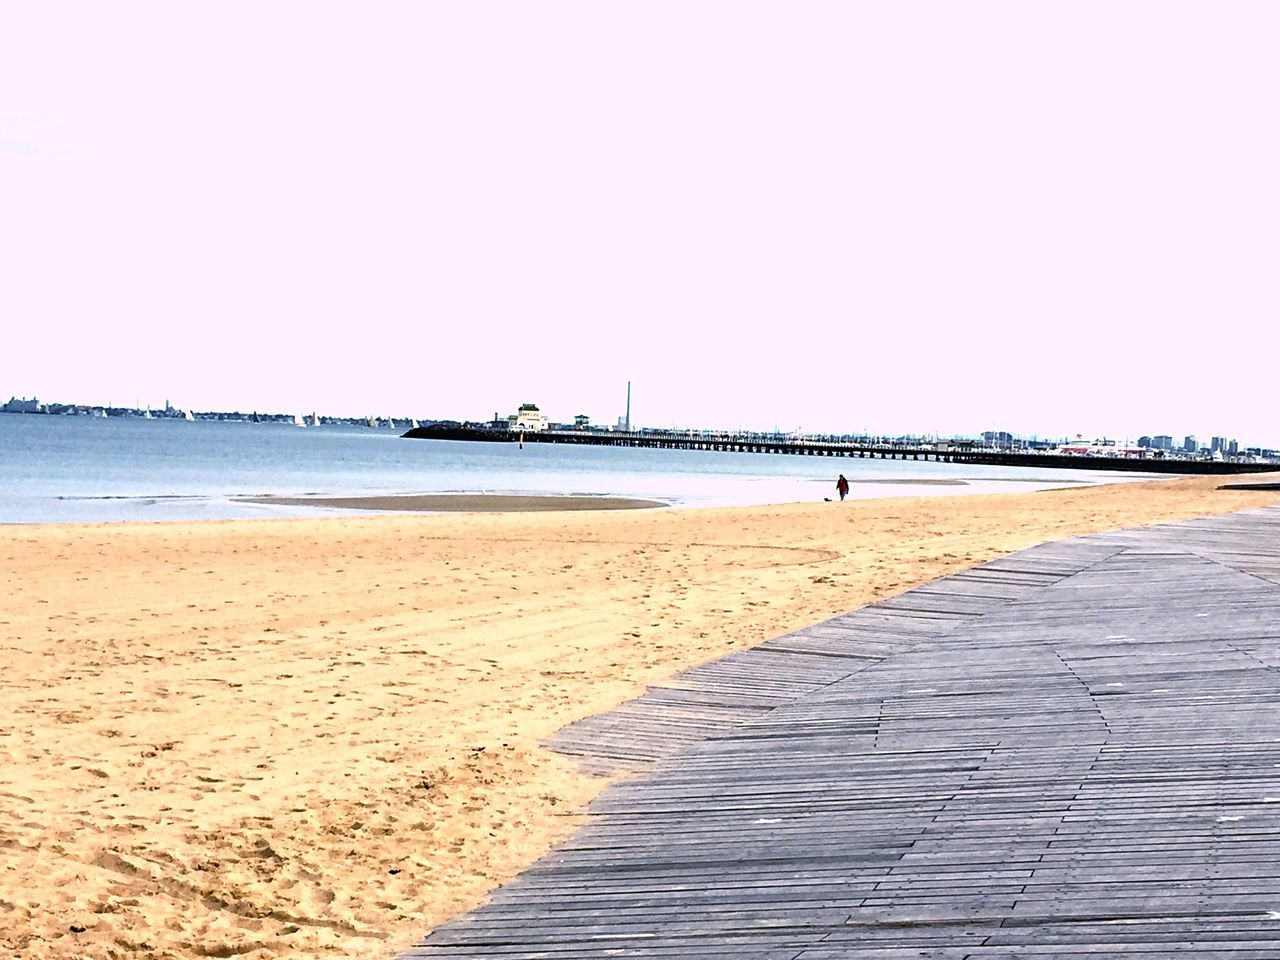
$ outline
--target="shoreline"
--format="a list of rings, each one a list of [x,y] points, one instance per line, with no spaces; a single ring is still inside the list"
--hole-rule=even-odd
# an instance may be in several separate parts
[[[131,494],[85,494],[52,496],[48,502],[66,505],[69,513],[0,519],[0,527],[83,526],[106,524],[216,522],[297,519],[367,515],[377,513],[503,513],[603,511],[665,508],[675,510],[768,507],[813,504],[836,500],[833,480],[823,477],[801,481],[809,496],[784,499],[683,499],[678,496],[543,492],[529,493],[494,493],[478,491],[369,493]],[[1120,484],[1164,482],[1174,477],[1124,475],[1091,480],[1043,477],[851,477],[849,501],[1028,493],[1060,489],[1082,489]]]
[[[663,508],[670,506],[663,501],[606,496],[477,494],[401,494],[393,495],[292,497],[268,495],[264,496],[231,498],[232,502],[265,505],[316,507],[348,510],[423,513],[468,512],[529,512],[626,510]]]
[[[682,670],[1045,540],[1280,503],[1278,491],[1220,490],[1212,477],[1111,484],[1051,491],[703,509],[509,513],[362,514],[289,520],[0,527],[0,586],[11,599],[0,621],[7,667],[0,680],[0,819],[10,826],[0,853],[0,948],[39,960],[129,955],[144,960],[208,953],[257,960],[391,956],[515,875],[575,828],[577,812],[607,783],[541,747],[563,725],[607,710]]]

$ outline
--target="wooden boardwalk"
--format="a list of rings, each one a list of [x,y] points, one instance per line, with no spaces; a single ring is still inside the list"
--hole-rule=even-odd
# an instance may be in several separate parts
[[[585,828],[493,896],[491,903],[438,929],[409,958],[776,958],[780,960],[1159,957],[1280,958],[1280,508],[1038,546],[692,671],[607,716],[572,725],[553,742],[596,768],[632,767],[641,772],[602,793]]]

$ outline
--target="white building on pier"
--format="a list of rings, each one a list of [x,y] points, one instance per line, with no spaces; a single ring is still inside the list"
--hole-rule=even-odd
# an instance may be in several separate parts
[[[549,428],[550,420],[539,409],[535,404],[521,404],[517,413],[508,417],[508,426],[511,431],[540,432]]]

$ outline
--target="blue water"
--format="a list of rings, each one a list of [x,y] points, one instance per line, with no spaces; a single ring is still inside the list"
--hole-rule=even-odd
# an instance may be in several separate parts
[[[0,523],[205,519],[313,515],[330,509],[238,503],[233,498],[248,495],[348,495],[402,493],[493,493],[622,496],[652,499],[683,506],[744,505],[818,500],[834,496],[834,479],[842,472],[852,481],[852,498],[999,492],[1144,478],[1106,473],[905,461],[532,444],[526,445],[404,440],[391,430],[333,426],[299,428],[291,425],[0,414]],[[919,485],[902,481],[959,479],[963,485]]]

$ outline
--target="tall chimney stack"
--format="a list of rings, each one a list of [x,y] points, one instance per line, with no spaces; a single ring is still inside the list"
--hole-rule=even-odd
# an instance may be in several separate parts
[[[631,428],[630,414],[631,392],[631,382],[628,380],[627,389],[627,397],[625,423],[625,428],[626,432],[630,432]]]

